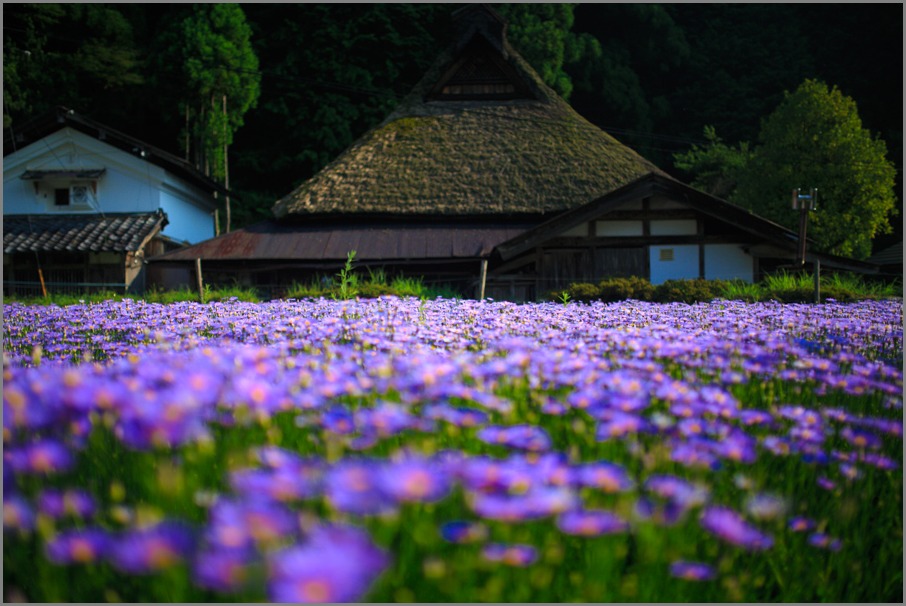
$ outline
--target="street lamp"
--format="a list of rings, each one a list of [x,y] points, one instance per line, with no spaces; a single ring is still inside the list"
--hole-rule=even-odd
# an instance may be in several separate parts
[[[817,208],[817,188],[811,188],[809,193],[803,194],[801,188],[792,189],[792,209],[800,211],[799,236],[798,265],[805,265],[806,247],[806,236],[808,216],[808,212]]]
[[[801,188],[792,189],[792,209],[800,211],[799,230],[798,265],[804,268],[806,257],[806,237],[808,217],[809,212],[817,209],[817,188],[811,188],[807,194],[802,192]],[[814,284],[814,296],[816,304],[820,302],[820,262],[816,256],[815,261]]]

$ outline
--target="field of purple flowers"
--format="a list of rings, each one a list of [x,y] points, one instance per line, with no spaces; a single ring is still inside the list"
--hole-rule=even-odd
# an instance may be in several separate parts
[[[902,301],[792,305],[719,301],[707,304],[529,304],[386,298],[368,301],[297,301],[152,304],[131,300],[64,307],[4,304],[3,454],[4,601],[375,601],[434,602],[585,601],[903,601],[902,407],[903,328]]]

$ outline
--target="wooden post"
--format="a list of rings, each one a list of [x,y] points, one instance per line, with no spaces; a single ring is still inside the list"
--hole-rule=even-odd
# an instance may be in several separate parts
[[[201,265],[201,261],[200,257],[195,259],[196,281],[197,288],[199,295],[199,301],[204,304],[204,294],[202,274]]]
[[[481,259],[480,280],[480,295],[479,299],[482,300],[485,298],[486,282],[487,273],[488,261],[487,259]]]
[[[41,286],[42,292],[44,298],[47,298],[47,292],[44,280],[42,269],[38,266],[38,271],[39,281]]]
[[[820,293],[820,260],[815,257],[814,266],[814,296],[816,304],[821,302]]]

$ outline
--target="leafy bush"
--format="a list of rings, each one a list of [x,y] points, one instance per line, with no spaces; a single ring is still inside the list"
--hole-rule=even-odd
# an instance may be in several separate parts
[[[687,303],[706,302],[723,297],[726,289],[726,282],[722,280],[707,280],[699,278],[695,279],[684,279],[668,280],[654,288],[653,300],[659,302],[683,302]]]
[[[756,302],[762,300],[762,290],[757,284],[753,283],[745,282],[741,280],[732,280],[726,282],[721,296],[726,299],[730,300],[750,302]]]
[[[362,299],[376,298],[389,295],[397,294],[391,286],[384,283],[376,282],[368,282],[359,285],[357,296]]]
[[[603,280],[598,284],[599,294],[600,300],[607,302],[614,302],[629,299],[633,299],[643,301],[648,301],[652,300],[655,290],[654,286],[646,279],[636,276],[628,277],[616,277]]]
[[[574,301],[587,302],[600,299],[600,290],[595,284],[579,282],[581,283],[570,284],[566,290],[569,296],[569,300]]]

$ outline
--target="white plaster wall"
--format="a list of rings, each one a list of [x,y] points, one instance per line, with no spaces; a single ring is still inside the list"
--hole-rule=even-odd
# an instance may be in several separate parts
[[[698,245],[656,245],[650,247],[650,282],[655,285],[661,284],[669,279],[694,279],[699,277]],[[673,249],[673,261],[660,261],[661,249]]]
[[[652,220],[650,223],[650,233],[652,236],[665,235],[697,235],[697,221],[693,219],[688,220]]]
[[[215,233],[212,211],[195,205],[189,202],[172,192],[164,191],[161,194],[161,208],[167,215],[169,222],[161,233],[165,236],[181,242],[186,241],[193,244],[214,237]]]
[[[596,235],[600,237],[643,236],[643,221],[619,220],[608,221],[603,220],[596,222]]]
[[[710,244],[705,246],[705,279],[739,279],[749,283],[754,282],[754,261],[752,257],[744,252],[739,245],[731,244]]]
[[[563,232],[560,236],[579,237],[588,237],[588,223],[586,222],[569,229]]]

